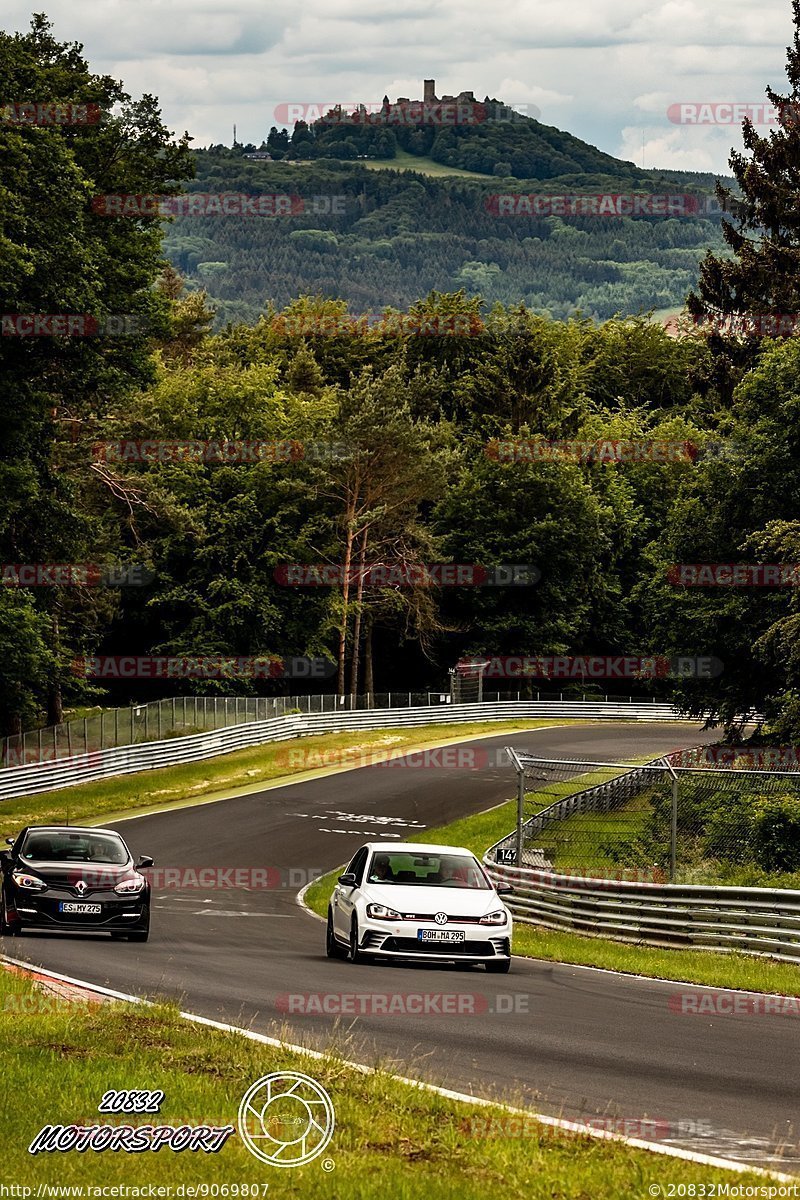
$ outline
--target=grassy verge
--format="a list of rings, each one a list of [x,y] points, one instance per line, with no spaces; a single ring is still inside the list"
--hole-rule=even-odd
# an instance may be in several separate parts
[[[598,967],[655,978],[674,979],[719,987],[800,996],[800,968],[776,961],[740,954],[725,954],[693,949],[663,949],[558,931],[516,923],[513,940],[513,952],[518,955],[551,961]],[[480,859],[489,847],[515,827],[517,801],[510,801],[489,811],[423,832],[415,840],[463,846],[471,849]],[[328,899],[341,867],[313,883],[304,896],[308,906],[320,916],[326,916]],[[581,784],[557,785],[568,790],[579,790],[594,778],[586,776]],[[552,803],[553,789],[549,788],[545,803]]]
[[[181,1021],[175,1009],[116,1004],[92,1006],[55,1001],[20,976],[0,970],[0,1019],[6,1071],[19,1102],[10,1105],[4,1122],[3,1179],[25,1187],[51,1184],[97,1186],[259,1185],[256,1195],[352,1200],[423,1197],[481,1200],[493,1193],[512,1200],[601,1197],[640,1200],[652,1185],[682,1184],[715,1184],[764,1185],[764,1178],[682,1162],[616,1143],[577,1136],[525,1121],[522,1136],[480,1136],[487,1118],[505,1119],[499,1110],[461,1103],[397,1082],[383,1069],[367,1075],[350,1070],[342,1060],[345,1044],[322,1061]],[[235,1126],[239,1100],[251,1084],[269,1072],[288,1070],[307,1073],[327,1090],[335,1109],[336,1130],[324,1154],[304,1167],[281,1170],[255,1159],[235,1133],[217,1153],[140,1152],[135,1158],[125,1152],[43,1153],[33,1158],[26,1149],[45,1124]],[[159,1116],[104,1116],[96,1109],[105,1091],[132,1088],[165,1092]],[[334,1166],[323,1171],[323,1158]]]
[[[0,807],[0,840],[30,823],[97,821],[136,810],[198,800],[219,792],[223,793],[295,776],[326,771],[338,764],[374,761],[380,756],[482,735],[566,724],[562,719],[501,722],[447,723],[411,729],[403,728],[348,732],[309,737],[245,749],[201,762],[159,769],[75,786],[35,796],[4,801]]]

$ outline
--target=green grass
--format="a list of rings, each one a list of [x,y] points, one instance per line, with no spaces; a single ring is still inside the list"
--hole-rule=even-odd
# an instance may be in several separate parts
[[[225,793],[308,773],[299,756],[307,750],[317,774],[324,772],[326,763],[340,751],[350,752],[357,763],[359,755],[376,756],[480,736],[566,724],[562,719],[501,722],[446,723],[413,729],[404,728],[338,733],[267,744],[196,763],[153,770],[75,786],[35,796],[4,801],[0,808],[0,840],[17,832],[28,823],[97,822],[137,810],[172,804],[198,802],[216,793]]]
[[[726,954],[694,949],[663,949],[541,928],[516,921],[513,938],[513,954],[550,961],[597,967],[654,978],[673,979],[720,987],[800,996],[800,968],[773,960],[735,953]],[[485,812],[425,831],[417,837],[417,841],[464,846],[481,858],[488,848],[510,832],[516,824],[516,799]],[[592,785],[609,774],[600,772],[583,775],[580,780],[550,785],[546,792],[528,797],[526,813],[548,805],[555,799]],[[305,895],[306,904],[319,916],[326,916],[328,900],[341,866],[312,883]]]
[[[404,1200],[419,1197],[451,1200],[483,1200],[491,1193],[509,1200],[586,1200],[597,1197],[639,1200],[654,1186],[692,1184],[764,1185],[764,1177],[695,1165],[616,1143],[565,1133],[527,1121],[522,1136],[470,1136],[469,1120],[504,1119],[501,1110],[462,1103],[398,1082],[381,1065],[370,1075],[351,1070],[342,1059],[354,1048],[342,1040],[323,1061],[182,1021],[174,1008],[113,1004],[52,1007],[52,1000],[19,974],[0,971],[0,1030],[4,1047],[4,1070],[18,1100],[5,1110],[3,1148],[4,1182],[21,1185],[166,1186],[205,1184],[259,1184],[258,1197],[313,1197],[323,1200]],[[255,1160],[235,1133],[217,1154],[159,1151],[157,1155],[104,1152],[28,1154],[27,1148],[45,1124],[192,1124],[235,1125],[239,1100],[250,1085],[270,1071],[301,1070],[328,1090],[336,1115],[335,1133],[323,1156],[300,1168],[281,1170]],[[106,1090],[132,1088],[165,1092],[158,1117],[104,1116],[96,1109]],[[332,1170],[322,1170],[322,1159],[333,1161]]]
[[[422,174],[435,177],[452,176],[457,176],[481,180],[485,182],[491,180],[492,176],[464,169],[451,167],[438,163],[426,156],[417,156],[398,148],[395,159],[387,159],[359,160],[359,164],[373,170],[412,170]]]

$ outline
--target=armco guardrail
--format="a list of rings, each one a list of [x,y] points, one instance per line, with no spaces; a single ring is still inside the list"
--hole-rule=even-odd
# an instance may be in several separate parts
[[[559,875],[547,871],[498,865],[490,858],[494,846],[483,861],[495,882],[511,883],[515,892],[506,899],[518,920],[551,928],[657,946],[698,947],[720,951],[737,951],[800,963],[800,892],[787,890],[642,883]]]
[[[682,716],[669,704],[649,703],[504,701],[492,703],[392,709],[376,709],[290,715],[248,723],[194,735],[103,750],[48,762],[18,766],[0,771],[0,800],[44,792],[96,780],[209,758],[246,747],[308,735],[350,730],[478,721],[521,720],[539,718],[590,719],[678,720]]]

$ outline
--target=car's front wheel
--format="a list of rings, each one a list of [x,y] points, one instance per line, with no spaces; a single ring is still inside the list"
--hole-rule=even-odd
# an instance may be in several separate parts
[[[359,947],[359,934],[357,917],[353,915],[351,923],[351,928],[349,950],[349,958],[352,963],[365,963],[366,957]]]
[[[332,911],[329,908],[327,917],[326,936],[326,949],[327,957],[340,959],[344,957],[346,953],[334,935]]]
[[[13,936],[19,936],[21,932],[22,928],[21,922],[8,919],[5,898],[0,901],[0,935]]]
[[[511,958],[505,958],[497,959],[486,962],[486,971],[490,973],[508,973],[511,965]]]
[[[149,937],[149,923],[146,928],[129,932],[127,936],[129,941],[134,942],[147,942]]]

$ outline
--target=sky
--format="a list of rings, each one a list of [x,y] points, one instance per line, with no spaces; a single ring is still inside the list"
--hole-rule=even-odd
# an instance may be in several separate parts
[[[693,109],[704,123],[686,123],[693,111],[671,106],[730,103],[763,105],[766,84],[785,91],[785,49],[792,37],[790,0],[650,0],[575,0],[552,4],[541,0],[407,0],[401,4],[355,0],[181,0],[50,0],[45,9],[60,40],[82,42],[92,70],[119,78],[131,95],[156,94],[167,125],[177,133],[188,130],[197,146],[231,141],[234,122],[239,141],[259,143],[273,124],[285,123],[286,104],[379,103],[383,95],[422,98],[422,78],[435,77],[438,95],[467,91],[498,98],[639,166],[728,173],[729,150],[741,147],[740,123],[718,123],[736,115],[725,109]],[[32,9],[18,0],[5,0],[2,27],[10,31],[27,29]]]

